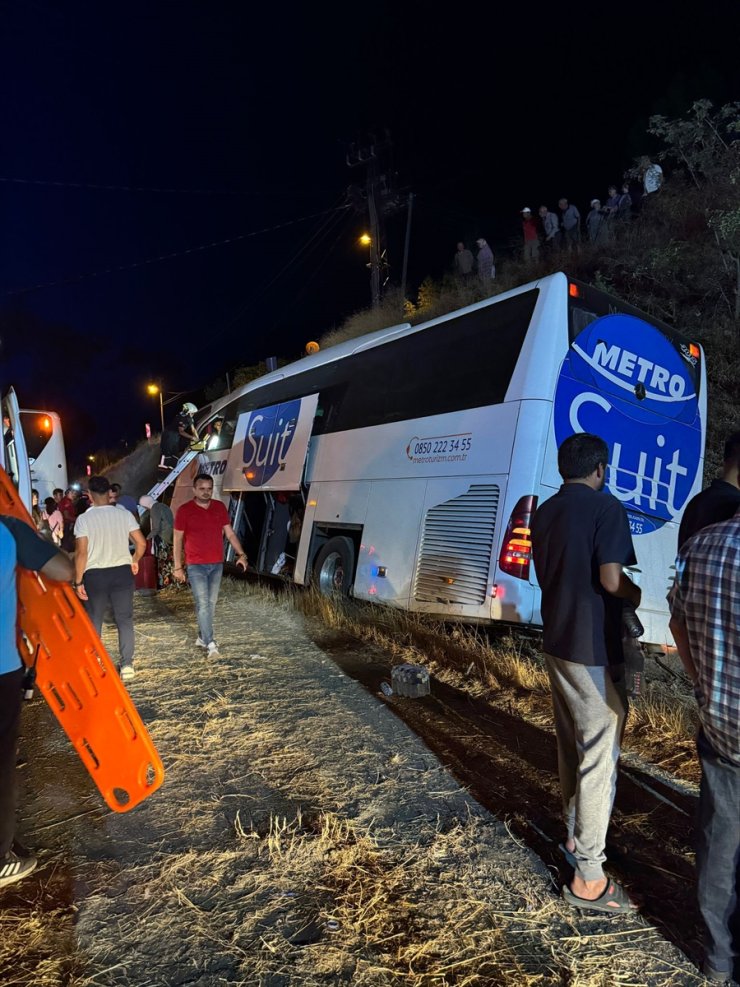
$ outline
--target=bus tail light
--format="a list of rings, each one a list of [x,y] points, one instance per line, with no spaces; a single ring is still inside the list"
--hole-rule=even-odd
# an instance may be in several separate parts
[[[537,497],[533,495],[528,495],[520,498],[510,516],[505,535],[499,559],[499,566],[501,570],[510,575],[523,579],[529,579],[531,556],[531,520],[537,505]]]

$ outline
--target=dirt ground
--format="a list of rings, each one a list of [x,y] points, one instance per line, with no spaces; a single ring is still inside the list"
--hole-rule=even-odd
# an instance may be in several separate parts
[[[41,857],[34,876],[0,893],[0,983],[7,985],[133,985],[252,985],[266,987],[297,985],[571,985],[577,987],[701,984],[695,965],[697,947],[689,844],[693,793],[665,786],[641,764],[630,763],[620,789],[610,856],[644,908],[634,917],[579,916],[560,901],[558,888],[569,873],[559,856],[553,736],[519,717],[434,680],[432,698],[418,701],[382,697],[377,687],[388,674],[388,656],[321,626],[280,599],[241,586],[224,588],[216,622],[223,661],[214,667],[194,647],[195,625],[189,592],[176,590],[137,600],[137,677],[129,688],[168,772],[162,789],[129,814],[109,813],[42,698],[24,709],[19,837]],[[113,638],[108,627],[104,639],[113,653]]]

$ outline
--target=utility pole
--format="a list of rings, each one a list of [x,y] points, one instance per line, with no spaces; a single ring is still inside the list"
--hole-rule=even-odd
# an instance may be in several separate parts
[[[374,156],[369,159],[367,166],[367,198],[371,240],[370,248],[371,280],[371,298],[373,308],[379,307],[381,298],[380,281],[380,263],[381,245],[377,195],[378,191],[378,184],[376,160]]]
[[[410,241],[411,227],[414,193],[410,192],[408,196],[408,207],[403,259],[401,287],[401,296],[404,303],[406,299],[406,290]]]
[[[371,134],[365,141],[351,144],[346,155],[346,162],[349,168],[366,167],[365,194],[371,235],[370,254],[371,294],[373,308],[380,306],[382,285],[385,280],[382,276],[382,268],[387,265],[383,216],[384,211],[383,196],[385,189],[385,176],[379,173],[379,158],[391,148],[390,134],[386,131],[380,139]]]

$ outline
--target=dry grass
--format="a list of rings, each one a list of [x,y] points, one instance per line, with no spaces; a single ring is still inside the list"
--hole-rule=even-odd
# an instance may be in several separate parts
[[[700,984],[680,954],[640,917],[580,919],[562,904],[549,870],[454,782],[435,758],[387,709],[338,672],[324,653],[310,643],[292,609],[320,615],[335,629],[391,649],[399,660],[433,658],[435,671],[466,682],[480,695],[506,694],[548,705],[546,679],[528,642],[491,644],[475,630],[454,626],[446,636],[433,621],[378,609],[339,607],[305,593],[274,594],[259,587],[225,583],[218,618],[224,656],[217,673],[195,653],[192,602],[188,593],[175,590],[136,602],[143,663],[134,694],[167,765],[167,782],[159,792],[125,817],[90,807],[88,781],[72,793],[58,751],[50,749],[47,780],[37,778],[24,803],[24,818],[39,820],[33,845],[44,852],[44,883],[24,900],[4,903],[0,919],[0,982],[25,987],[220,987],[225,984],[261,987],[552,987],[659,987]],[[37,747],[48,746],[47,721],[40,717]]]
[[[299,591],[292,587],[283,597],[283,604],[318,620],[329,630],[341,632],[381,649],[396,663],[424,663],[437,678],[476,697],[517,710],[523,717],[542,727],[551,727],[551,715],[548,679],[536,636],[501,635],[467,624],[443,624],[435,617],[384,607],[325,597],[313,590]],[[694,751],[697,722],[696,704],[689,686],[680,678],[670,679],[649,657],[646,661],[646,684],[641,697],[631,703],[624,748],[675,774],[679,779],[696,783],[699,773]],[[274,599],[272,589],[233,583],[233,592],[265,594]]]

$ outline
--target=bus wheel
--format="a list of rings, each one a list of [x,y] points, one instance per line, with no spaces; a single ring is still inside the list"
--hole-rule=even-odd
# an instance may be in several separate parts
[[[332,538],[321,548],[316,557],[313,569],[313,580],[314,584],[322,595],[329,596],[339,595],[348,597],[352,581],[355,551],[353,543],[350,538],[339,536]]]

